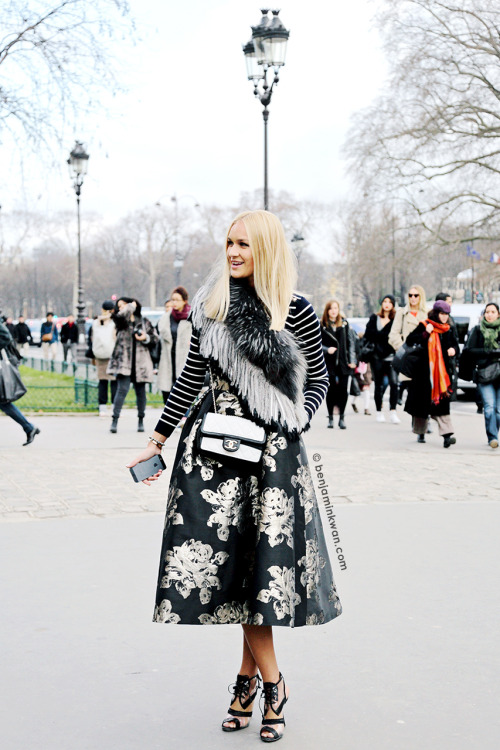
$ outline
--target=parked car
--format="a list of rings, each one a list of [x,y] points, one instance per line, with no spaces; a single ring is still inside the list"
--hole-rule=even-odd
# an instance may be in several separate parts
[[[43,320],[41,319],[26,319],[26,323],[30,329],[32,337],[33,345],[41,347],[41,327]]]
[[[153,326],[156,326],[159,320],[165,312],[165,308],[148,308],[142,307],[142,316],[149,319]]]
[[[366,327],[367,323],[369,319],[368,317],[351,317],[353,318],[348,318],[348,322],[352,329],[358,334],[362,332],[364,334]]]

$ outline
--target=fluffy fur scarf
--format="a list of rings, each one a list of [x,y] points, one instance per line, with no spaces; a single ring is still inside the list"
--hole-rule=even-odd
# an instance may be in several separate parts
[[[210,289],[208,285],[201,288],[193,300],[192,323],[200,338],[200,354],[210,362],[211,368],[232,385],[251,416],[257,423],[275,428],[280,425],[288,437],[294,439],[307,428],[308,417],[304,407],[304,389],[307,372],[307,363],[292,333],[286,330],[274,331],[269,328],[270,319],[263,305],[248,282],[230,279],[230,305],[226,319],[223,323],[206,317],[204,307]]]

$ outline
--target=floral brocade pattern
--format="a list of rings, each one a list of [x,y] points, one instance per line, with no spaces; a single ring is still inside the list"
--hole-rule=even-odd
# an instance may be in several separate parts
[[[324,624],[339,615],[341,608],[331,570],[312,481],[302,440],[290,441],[278,431],[269,433],[262,461],[258,464],[225,465],[198,453],[197,436],[204,414],[214,409],[210,392],[194,406],[185,424],[180,438],[169,490],[160,563],[154,622],[175,624],[242,624],[296,626]],[[237,416],[246,416],[238,399],[230,390],[227,382],[216,380],[217,411]]]

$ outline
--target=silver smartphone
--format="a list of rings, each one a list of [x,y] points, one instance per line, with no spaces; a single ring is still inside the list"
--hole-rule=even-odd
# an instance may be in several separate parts
[[[135,482],[140,482],[156,474],[158,471],[166,469],[166,465],[161,455],[159,454],[147,460],[139,463],[133,467],[132,466],[129,470]]]

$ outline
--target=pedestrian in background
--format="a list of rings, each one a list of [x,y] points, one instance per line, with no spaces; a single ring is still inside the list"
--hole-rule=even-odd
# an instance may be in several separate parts
[[[427,318],[427,308],[425,291],[421,285],[413,285],[409,288],[408,297],[408,303],[403,307],[397,309],[389,335],[388,342],[396,352],[406,340],[409,334],[414,331],[418,324]],[[408,379],[405,375],[401,375],[400,380],[398,403],[402,405],[403,394],[408,385]]]
[[[0,402],[0,409],[8,416],[19,424],[26,434],[26,441],[23,445],[29,445],[40,432],[39,428],[34,425],[26,418],[15,404],[11,402]],[[13,339],[6,325],[0,322],[0,358],[2,355],[2,351],[6,353],[12,363],[13,361],[11,350],[13,343]],[[17,357],[16,359],[16,367],[17,365]]]
[[[457,353],[455,357],[451,358],[450,362],[451,366],[451,389],[452,387],[451,401],[455,401],[457,398],[458,382],[458,364],[460,352],[457,349]],[[449,304],[451,310],[452,302],[452,296],[446,292],[439,292],[435,297],[435,301],[444,301]],[[452,315],[450,313],[449,320],[449,324],[457,341],[460,343],[457,325]]]
[[[339,421],[338,425],[340,429],[346,429],[345,420],[345,409],[348,398],[349,379],[354,373],[356,366],[356,356],[354,340],[347,319],[341,314],[339,300],[331,299],[326,303],[321,320],[322,347],[329,378],[329,386],[326,398],[328,417],[328,428],[334,428],[333,413],[335,405],[339,411]]]
[[[488,303],[485,308],[484,315],[480,323],[471,330],[464,350],[460,360],[460,375],[467,380],[475,380],[482,399],[485,426],[488,442],[491,448],[496,449],[499,445],[500,410],[500,309],[496,303]]]
[[[188,355],[192,329],[191,323],[188,319],[191,308],[188,302],[188,291],[182,286],[178,286],[173,290],[170,299],[165,302],[165,312],[158,322],[157,326],[161,344],[161,354],[158,368],[157,383],[158,389],[162,392],[164,404],[166,403],[173,385],[183,368]]]
[[[102,304],[101,313],[93,322],[89,332],[89,341],[90,353],[95,363],[98,381],[98,394],[99,416],[108,416],[108,389],[111,395],[110,400],[112,404],[116,395],[117,383],[116,378],[107,372],[107,368],[116,343],[116,327],[111,315],[116,307],[112,300],[105,300]]]
[[[392,366],[394,355],[394,349],[388,341],[396,313],[396,301],[393,295],[387,294],[382,299],[379,311],[371,315],[365,330],[364,340],[373,344],[374,348],[370,360],[374,383],[374,397],[377,413],[376,418],[377,422],[385,422],[385,418],[382,410],[384,393],[389,386],[389,421],[394,424],[401,423],[396,413],[398,398],[398,376]]]
[[[63,346],[63,361],[67,363],[67,357],[69,350],[71,353],[71,359],[72,363],[75,363],[77,359],[77,346],[79,339],[79,334],[78,327],[75,321],[73,314],[70,313],[67,318],[67,321],[62,325],[60,333],[60,339]]]
[[[42,344],[43,358],[46,360],[50,359],[55,360],[57,355],[57,344],[59,340],[58,332],[54,318],[53,312],[48,312],[45,321],[41,324],[40,337]]]
[[[5,318],[5,322],[4,324],[5,326],[8,330],[12,338],[14,338],[15,325],[13,321],[12,317],[8,316]]]
[[[116,393],[113,402],[113,411],[110,432],[116,433],[119,419],[123,405],[131,384],[135,389],[138,418],[137,432],[144,432],[144,421],[146,406],[146,384],[153,381],[153,364],[149,349],[159,338],[150,320],[142,317],[141,304],[135,299],[127,297],[121,297],[116,303],[112,317],[116,327],[116,342],[107,367],[107,373],[116,377],[117,383]]]
[[[430,417],[437,421],[439,433],[443,438],[443,446],[447,448],[456,443],[450,414],[451,374],[451,358],[457,355],[459,344],[448,322],[450,310],[449,304],[443,301],[436,301],[427,318],[407,337],[407,343],[412,346],[422,346],[421,354],[409,385],[405,410],[413,416],[412,423],[413,432],[418,435],[418,443],[426,443],[425,435]]]
[[[351,325],[350,329],[355,343],[356,365],[351,381],[349,400],[355,413],[360,413],[356,402],[359,396],[362,400],[362,408],[365,415],[371,415],[370,406],[370,387],[372,383],[372,379],[370,363],[363,361],[362,342],[363,344],[364,331],[359,331],[356,336],[356,333]]]
[[[188,360],[172,392],[147,448],[128,465],[133,466],[158,454],[196,395],[200,393],[207,373],[211,370],[212,386],[191,410],[180,437],[172,474],[160,563],[154,620],[159,623],[198,624],[242,624],[243,650],[229,710],[221,725],[224,732],[235,732],[248,726],[262,676],[264,699],[261,739],[266,743],[281,739],[284,729],[283,708],[290,694],[277,662],[273,641],[273,626],[298,627],[324,624],[341,614],[304,445],[301,436],[324,397],[328,382],[323,358],[318,320],[309,302],[293,291],[296,281],[295,261],[278,218],[266,211],[251,211],[238,215],[229,228],[223,254],[214,272],[193,301],[193,333]],[[264,454],[254,464],[230,455],[207,456],[198,444],[202,423],[215,413],[223,417],[238,416],[263,428]]]
[[[29,352],[29,347],[32,342],[32,337],[30,329],[25,321],[24,316],[20,315],[17,324],[14,328],[14,332],[13,337],[19,350],[23,357],[27,357]]]

